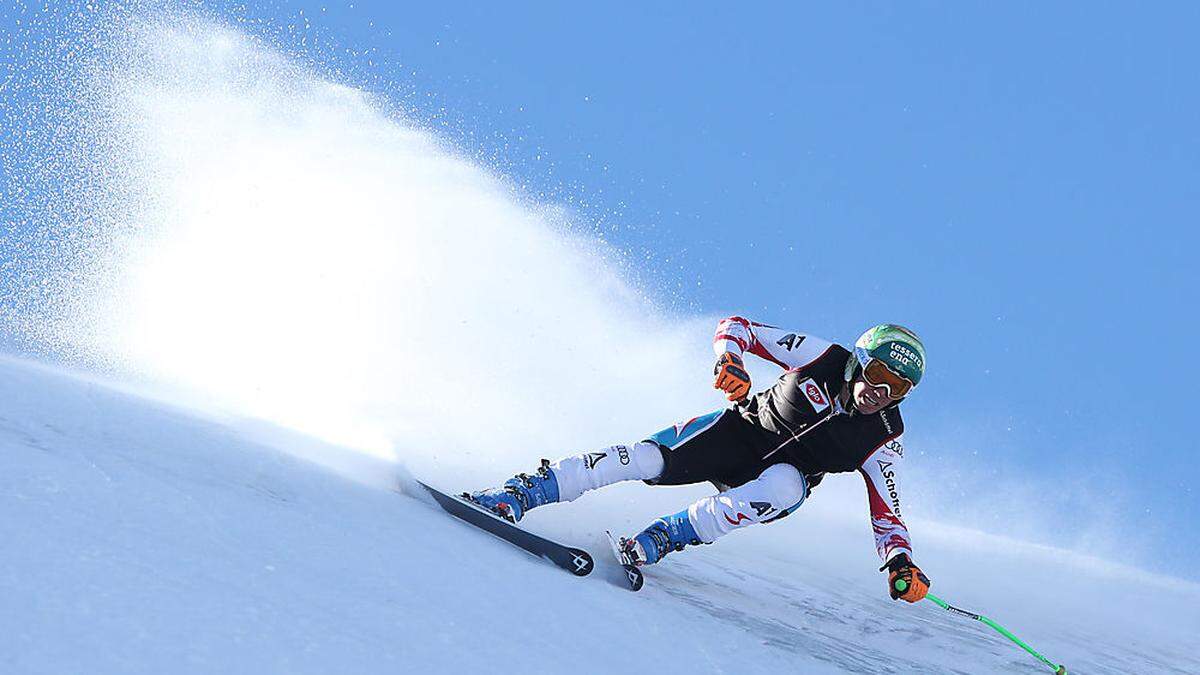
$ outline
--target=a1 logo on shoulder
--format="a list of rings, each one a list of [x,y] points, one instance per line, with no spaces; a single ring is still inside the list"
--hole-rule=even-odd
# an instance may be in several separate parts
[[[789,333],[776,342],[777,345],[784,347],[789,351],[793,350],[804,342],[807,336],[802,335],[798,335],[794,333]]]
[[[813,407],[816,412],[821,412],[829,408],[829,402],[825,394],[812,378],[808,378],[800,383],[800,387],[807,399]]]

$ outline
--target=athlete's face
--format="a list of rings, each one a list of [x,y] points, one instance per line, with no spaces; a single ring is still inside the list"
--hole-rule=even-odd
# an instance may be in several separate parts
[[[861,376],[854,379],[852,390],[854,404],[857,410],[864,415],[869,415],[878,412],[893,402],[889,397],[887,388],[882,386],[873,386],[864,381]]]

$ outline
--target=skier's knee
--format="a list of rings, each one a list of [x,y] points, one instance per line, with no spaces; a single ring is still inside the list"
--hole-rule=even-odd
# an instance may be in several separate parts
[[[780,510],[790,510],[801,504],[805,499],[807,488],[805,479],[798,469],[790,464],[782,463],[771,466],[761,473],[757,480],[762,482],[766,493],[770,498],[771,502]]]
[[[649,441],[642,441],[633,445],[631,453],[633,461],[637,468],[640,479],[653,481],[660,477],[665,469],[665,459],[661,447],[656,443]]]
[[[754,524],[770,522],[788,514],[803,501],[806,489],[804,476],[794,467],[785,463],[770,467],[753,480],[719,494],[701,499],[690,507],[689,515],[701,541],[710,542],[734,530]]]

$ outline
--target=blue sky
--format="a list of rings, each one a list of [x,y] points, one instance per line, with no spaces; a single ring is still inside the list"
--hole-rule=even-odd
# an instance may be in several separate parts
[[[693,312],[738,312],[848,341],[869,324],[884,320],[908,323],[926,337],[931,374],[909,407],[914,445],[926,438],[928,463],[978,460],[951,477],[969,505],[1005,502],[988,487],[1027,481],[1055,509],[1120,518],[1122,532],[1143,534],[1152,566],[1188,574],[1181,562],[1198,530],[1190,516],[1200,504],[1191,471],[1196,444],[1186,423],[1191,403],[1177,388],[1200,375],[1195,363],[1172,357],[1198,326],[1189,308],[1198,289],[1191,261],[1200,195],[1200,54],[1191,32],[1200,17],[1195,5],[1156,5],[1155,9],[1102,9],[1090,4],[863,4],[840,7],[723,7],[586,9],[563,3],[512,6],[353,4],[293,3],[330,42],[374,52],[356,76],[387,92],[537,193],[585,201],[584,218],[635,259],[649,252],[653,280],[664,296]],[[990,510],[991,524],[1002,527],[1003,510]]]
[[[907,409],[910,441],[928,468],[944,464],[946,493],[961,495],[962,519],[1002,528],[1012,493],[988,493],[1025,482],[1048,510],[1117,519],[1116,531],[1133,540],[1137,563],[1195,578],[1185,561],[1200,530],[1191,516],[1200,506],[1193,469],[1197,445],[1188,422],[1200,370],[1183,341],[1197,334],[1194,256],[1200,188],[1200,50],[1194,38],[1200,7],[1187,3],[1102,8],[1092,3],[940,3],[661,7],[585,7],[574,4],[398,3],[355,1],[206,5],[387,98],[525,186],[531,197],[578,205],[582,223],[640,262],[659,297],[683,313],[738,313],[847,342],[880,320],[907,323],[926,339],[931,371]]]

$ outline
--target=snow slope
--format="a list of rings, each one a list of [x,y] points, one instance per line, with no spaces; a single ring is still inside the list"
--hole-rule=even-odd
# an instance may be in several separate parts
[[[451,672],[463,668],[537,664],[538,672],[615,672],[650,663],[668,672],[745,673],[1041,672],[1027,657],[982,629],[926,605],[909,607],[887,601],[879,575],[853,575],[869,542],[850,555],[831,529],[805,531],[806,552],[775,545],[769,529],[812,524],[799,515],[733,542],[684,553],[648,573],[647,589],[634,595],[604,577],[611,567],[580,580],[447,517],[432,505],[392,490],[402,468],[352,453],[262,425],[213,420],[31,364],[0,360],[0,586],[0,663],[6,673],[267,672]],[[1062,559],[1055,564],[1028,551],[1008,552],[1015,564],[989,581],[977,599],[1009,608],[1002,595],[1053,593],[1052,607],[992,615],[1079,673],[1200,672],[1195,649],[1197,588],[1121,570],[1096,571]],[[530,515],[531,525],[603,553],[594,525],[624,525],[621,516],[607,516],[600,497]],[[1154,612],[1160,627],[1139,630],[1145,621],[1087,620],[1107,602],[1120,603],[1113,615]],[[962,571],[984,565],[1000,552],[985,550],[956,561]],[[341,466],[339,473],[287,452],[287,447]],[[609,497],[614,503],[652,488],[632,486]],[[539,611],[517,616],[512,608],[537,602]],[[936,577],[949,598],[958,590]]]
[[[666,633],[682,648],[679,667],[709,669],[754,646],[754,638],[738,631],[723,639],[697,632],[680,635],[666,628],[679,624],[680,605],[659,606],[606,583],[576,579],[523,554],[487,540],[422,503],[384,488],[352,482],[246,439],[225,427],[82,382],[7,362],[0,369],[4,395],[0,415],[3,474],[2,530],[4,537],[2,651],[9,672],[348,672],[443,671],[453,666],[488,666],[532,657],[561,673],[580,659],[591,668],[614,671],[630,657],[651,658],[657,649],[651,638]],[[532,595],[555,599],[534,621],[506,622],[508,608]],[[636,627],[622,616],[649,610],[662,628]],[[781,665],[783,653],[768,660]]]

